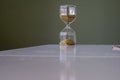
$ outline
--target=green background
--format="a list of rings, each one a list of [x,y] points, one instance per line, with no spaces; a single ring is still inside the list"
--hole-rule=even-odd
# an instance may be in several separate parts
[[[77,44],[119,44],[120,42],[120,0],[0,0],[0,50],[12,49],[24,47],[35,46],[46,44],[58,44],[59,42],[59,33],[65,26],[65,25],[59,18],[59,6],[62,4],[73,4],[77,6],[77,19],[71,25],[72,28],[76,31],[77,37]]]

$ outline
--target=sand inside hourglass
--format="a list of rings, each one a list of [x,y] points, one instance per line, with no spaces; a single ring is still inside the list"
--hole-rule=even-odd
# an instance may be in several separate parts
[[[75,42],[73,40],[69,39],[64,39],[66,40],[62,40],[60,43],[60,45],[75,45]]]
[[[65,23],[69,24],[71,22],[75,19],[76,15],[60,15],[60,17]]]

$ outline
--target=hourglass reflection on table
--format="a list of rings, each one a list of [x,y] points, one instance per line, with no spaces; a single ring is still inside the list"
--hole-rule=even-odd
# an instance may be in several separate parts
[[[76,6],[74,5],[61,5],[60,8],[60,18],[66,25],[64,29],[60,32],[60,45],[75,45],[76,43],[76,34],[74,30],[70,27],[70,24],[75,20],[76,16]]]

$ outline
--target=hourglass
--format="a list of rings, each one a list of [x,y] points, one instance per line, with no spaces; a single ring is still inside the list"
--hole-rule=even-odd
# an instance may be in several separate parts
[[[64,29],[60,32],[60,45],[75,45],[76,43],[76,34],[74,30],[70,27],[70,24],[75,20],[76,16],[76,6],[74,5],[61,5],[60,8],[60,18],[66,25]]]

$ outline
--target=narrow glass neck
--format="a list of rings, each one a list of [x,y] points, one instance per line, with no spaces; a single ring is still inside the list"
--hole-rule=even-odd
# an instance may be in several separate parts
[[[66,27],[70,28],[70,24],[66,24]]]

